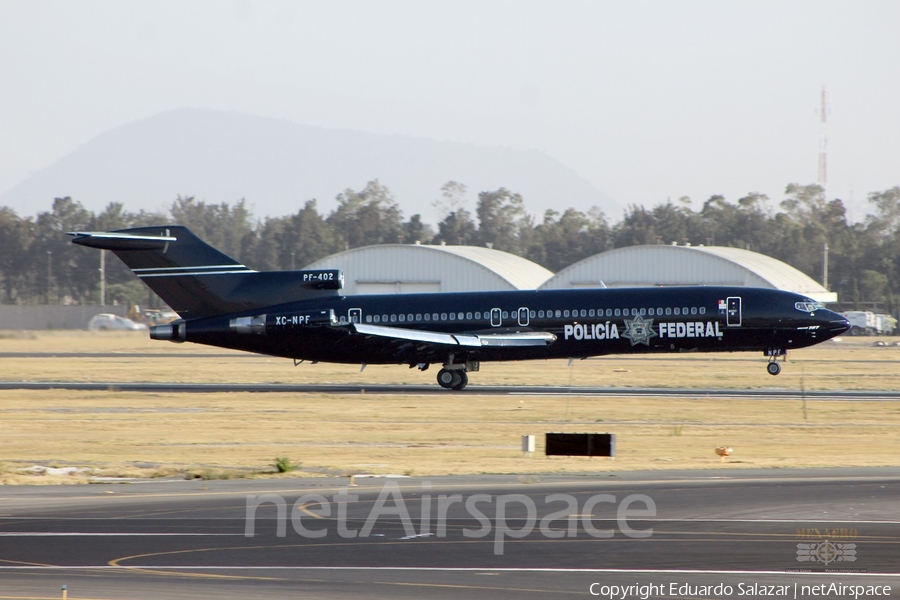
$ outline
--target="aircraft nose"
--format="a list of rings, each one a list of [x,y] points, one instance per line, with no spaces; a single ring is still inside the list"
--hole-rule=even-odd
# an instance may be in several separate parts
[[[817,316],[820,323],[820,330],[824,330],[831,337],[839,335],[849,330],[851,326],[848,320],[840,314],[828,310],[824,310],[818,312]]]

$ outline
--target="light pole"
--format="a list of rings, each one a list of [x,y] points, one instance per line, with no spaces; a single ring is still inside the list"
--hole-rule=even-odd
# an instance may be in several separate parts
[[[100,254],[100,265],[99,269],[100,275],[100,305],[105,307],[105,250],[101,249]]]
[[[48,249],[47,254],[47,290],[46,301],[49,306],[50,303],[51,284],[52,276],[52,251]]]

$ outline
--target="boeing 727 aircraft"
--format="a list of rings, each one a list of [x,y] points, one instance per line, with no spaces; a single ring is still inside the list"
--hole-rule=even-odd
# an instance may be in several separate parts
[[[151,327],[151,339],[197,343],[307,361],[365,364],[404,364],[424,370],[432,364],[443,365],[436,376],[440,386],[461,391],[468,383],[468,372],[478,371],[481,362],[560,358],[574,358],[627,353],[759,351],[769,358],[766,371],[775,376],[782,370],[776,359],[791,349],[810,346],[835,337],[850,328],[847,319],[809,298],[792,292],[758,288],[713,286],[410,294],[406,295],[340,295],[344,275],[338,270],[256,272],[210,246],[182,226],[157,226],[105,232],[72,232],[76,244],[112,251],[182,318],[170,324]]]

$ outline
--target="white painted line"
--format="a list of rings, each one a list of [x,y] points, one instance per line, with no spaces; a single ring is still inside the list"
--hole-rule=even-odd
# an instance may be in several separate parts
[[[136,533],[120,532],[0,532],[0,537],[127,537],[141,537],[188,536],[208,537],[217,536],[235,536],[244,537],[243,533],[188,533],[174,532],[170,533],[158,532],[140,532]]]
[[[857,573],[849,572],[836,573],[821,571],[687,569],[628,569],[533,568],[459,567],[382,567],[314,566],[212,566],[208,565],[186,566],[152,565],[113,566],[109,565],[63,566],[59,565],[13,566],[0,565],[0,570],[99,570],[180,570],[255,571],[385,571],[408,572],[468,572],[479,573],[486,572],[527,573],[642,574],[720,575],[764,575],[807,576],[864,577],[900,577],[900,573],[876,572]]]

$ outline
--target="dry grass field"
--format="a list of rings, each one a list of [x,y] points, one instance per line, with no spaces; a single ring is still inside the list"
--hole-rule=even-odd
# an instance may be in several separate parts
[[[584,473],[608,476],[619,470],[721,467],[713,448],[724,445],[735,448],[727,466],[786,467],[893,465],[900,463],[900,401],[807,401],[805,411],[801,400],[740,400],[709,397],[699,393],[696,398],[479,395],[478,384],[586,385],[627,388],[760,388],[794,390],[900,390],[900,346],[875,347],[872,338],[834,342],[792,353],[780,376],[766,375],[763,356],[741,354],[616,357],[578,361],[570,367],[566,361],[484,364],[465,392],[425,395],[234,393],[201,394],[46,391],[0,391],[0,483],[51,483],[83,481],[96,476],[241,477],[271,475],[276,457],[287,457],[300,468],[292,474],[404,474],[421,476],[466,473],[520,473],[525,479],[541,473]],[[292,361],[148,340],[146,333],[0,332],[0,380],[34,381],[177,382],[392,383],[434,385],[434,369],[422,373],[399,366],[318,365],[292,366]],[[607,431],[617,434],[617,459],[544,457],[543,432]],[[73,475],[34,475],[24,470],[35,466],[84,468]],[[536,434],[539,448],[532,459],[521,457],[520,435]],[[108,356],[80,357],[72,353],[96,353]]]

